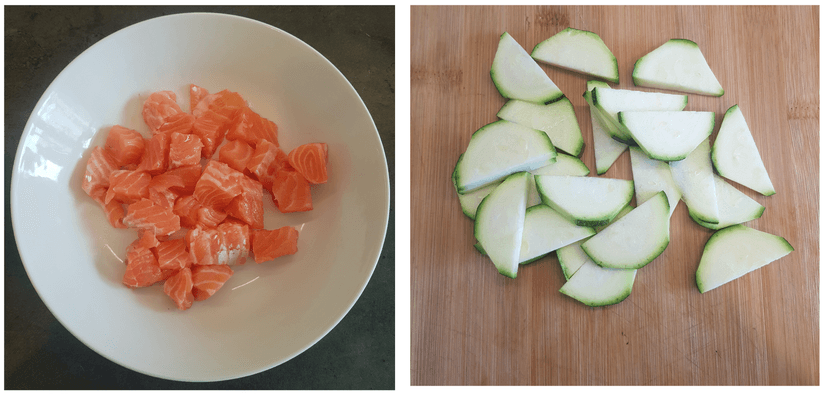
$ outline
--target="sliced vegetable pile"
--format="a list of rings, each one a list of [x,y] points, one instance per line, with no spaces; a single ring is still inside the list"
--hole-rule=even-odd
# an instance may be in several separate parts
[[[475,249],[489,257],[500,274],[516,279],[520,266],[555,252],[567,281],[559,291],[591,307],[618,303],[630,295],[637,271],[656,259],[669,245],[669,221],[680,199],[686,203],[691,219],[705,228],[716,230],[705,246],[696,276],[699,292],[706,292],[789,254],[794,249],[784,238],[752,229],[740,224],[760,217],[765,208],[726,181],[724,177],[768,196],[775,192],[742,112],[736,104],[727,111],[711,150],[710,140],[715,124],[715,112],[685,111],[688,95],[613,89],[604,81],[588,81],[584,97],[590,108],[597,174],[604,174],[625,149],[630,149],[633,180],[587,177],[589,170],[578,158],[585,146],[572,104],[536,62],[540,62],[616,83],[620,82],[616,58],[596,33],[569,28],[536,45],[530,56],[507,32],[501,36],[491,69],[492,82],[507,101],[497,114],[498,120],[477,130],[458,160],[452,177],[463,212],[474,221]],[[638,60],[632,73],[634,85],[717,97],[725,94],[698,46],[690,40],[672,39]],[[630,205],[634,194],[638,205]]]
[[[297,252],[298,230],[288,226],[276,229],[264,229],[264,190],[270,194],[278,210],[283,213],[312,210],[311,186],[327,183],[327,144],[312,143],[299,146],[286,153],[279,146],[276,124],[253,111],[238,93],[225,90],[212,94],[199,86],[190,85],[190,113],[182,111],[172,91],[153,92],[143,104],[142,115],[153,136],[147,138],[137,131],[119,125],[111,126],[104,145],[92,147],[82,184],[82,189],[102,207],[111,225],[116,228],[137,230],[137,239],[127,247],[123,283],[130,288],[145,287],[162,282],[164,291],[181,311],[190,308],[194,301],[202,301],[213,295],[233,274],[232,265],[244,264],[251,253],[257,264]]]

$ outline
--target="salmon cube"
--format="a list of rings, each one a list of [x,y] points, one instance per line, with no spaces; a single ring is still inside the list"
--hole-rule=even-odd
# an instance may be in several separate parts
[[[230,124],[226,137],[227,140],[239,140],[244,141],[251,145],[256,145],[260,140],[264,139],[278,147],[277,129],[275,123],[264,118],[248,107],[239,108]]]
[[[215,160],[210,160],[204,170],[195,187],[193,195],[203,206],[207,206],[216,209],[223,209],[228,205],[230,201],[241,193],[242,189],[241,183],[244,176],[242,173],[231,168],[228,165]]]
[[[219,92],[205,96],[191,111],[196,118],[202,117],[206,113],[211,111],[230,119],[234,117],[236,111],[247,106],[245,100],[238,93],[227,90],[223,90]]]
[[[155,249],[159,265],[161,269],[174,270],[178,270],[192,266],[192,261],[184,239],[181,238],[159,242]]]
[[[203,301],[216,293],[232,275],[233,271],[229,266],[223,265],[206,265],[202,266],[195,266],[191,267],[193,283],[193,293],[195,301]]]
[[[250,248],[250,235],[249,228],[246,224],[235,222],[226,222],[219,225],[217,229],[221,239],[221,245],[217,260],[218,264],[225,265],[232,265],[243,264],[246,262]]]
[[[130,129],[117,125],[111,127],[104,145],[104,148],[111,156],[120,168],[129,164],[139,164],[145,147],[145,141],[141,134],[135,130]]]
[[[221,239],[219,231],[214,228],[205,228],[200,225],[197,225],[188,232],[185,238],[187,241],[192,263],[196,265],[214,265],[218,264],[218,257],[221,247]]]
[[[269,191],[273,188],[273,179],[279,170],[288,166],[288,155],[284,152],[276,145],[266,140],[262,140],[257,144],[253,155],[248,162],[247,167],[255,176],[265,189]]]
[[[105,198],[105,204],[113,200],[121,203],[130,204],[149,197],[149,185],[152,178],[148,172],[140,171],[116,170],[110,176],[110,185]]]
[[[164,175],[176,176],[182,179],[184,186],[180,187],[176,186],[171,186],[171,190],[175,191],[181,195],[193,194],[196,185],[201,176],[203,169],[200,163],[192,166],[184,166],[168,170]]]
[[[175,133],[186,134],[190,134],[196,118],[191,114],[182,112],[173,115],[166,119],[166,122],[152,133],[163,133],[170,134]]]
[[[185,310],[191,307],[194,301],[194,297],[192,292],[193,286],[192,272],[188,267],[180,270],[174,275],[167,279],[164,285],[164,291],[175,303],[179,310]]]
[[[176,201],[173,208],[173,212],[180,217],[180,222],[182,227],[192,228],[195,227],[198,222],[198,211],[201,205],[192,195],[180,196]]]
[[[201,100],[209,94],[208,90],[191,83],[189,93],[190,91],[190,112],[192,113],[193,110]]]
[[[302,145],[293,149],[288,155],[288,160],[291,167],[295,169],[300,173],[312,184],[321,184],[326,183],[328,179],[327,170],[327,161],[328,157],[327,144],[323,143],[312,143]]]
[[[125,273],[121,282],[126,286],[134,288],[139,287],[147,287],[164,280],[167,274],[160,267],[151,249],[142,247],[137,247],[127,252],[127,264]]]
[[[171,135],[169,153],[169,167],[173,169],[179,167],[196,165],[200,164],[201,156],[201,152],[203,145],[200,138],[197,135],[174,132]]]
[[[224,163],[236,170],[242,172],[246,169],[247,164],[253,155],[254,148],[244,141],[238,140],[230,140],[221,147],[219,151],[219,161]]]
[[[278,257],[294,254],[298,251],[298,231],[292,227],[287,226],[274,230],[256,230],[251,233],[251,247],[256,264],[272,260]]]
[[[166,171],[168,167],[169,159],[170,135],[163,133],[153,135],[149,140],[146,140],[146,145],[138,170],[147,171],[153,176],[158,175]]]
[[[129,227],[151,231],[157,237],[161,237],[168,236],[180,229],[180,220],[178,216],[174,214],[171,207],[164,207],[155,203],[148,199],[143,199],[127,206],[127,213],[122,222]]]
[[[273,200],[277,208],[283,213],[309,211],[313,209],[310,185],[308,181],[300,174],[296,171],[283,169],[278,171],[274,179],[272,193]]]
[[[214,111],[208,111],[195,119],[192,130],[192,134],[199,136],[203,145],[202,157],[209,159],[214,155],[217,149],[224,139],[230,120],[229,118]]]
[[[229,203],[225,209],[229,216],[236,218],[244,222],[254,229],[262,229],[264,225],[263,190],[262,185],[258,182],[248,177],[244,177],[242,181],[242,192]]]
[[[111,174],[120,168],[114,158],[100,146],[96,146],[92,150],[89,158],[87,162],[86,170],[82,182],[82,188],[90,197],[100,196],[105,196],[105,192],[109,187],[109,179]],[[99,202],[104,203],[103,199]]]
[[[183,112],[176,102],[176,96],[174,92],[168,91],[153,92],[143,104],[142,113],[145,122],[154,133],[162,126],[173,116],[179,113]]]

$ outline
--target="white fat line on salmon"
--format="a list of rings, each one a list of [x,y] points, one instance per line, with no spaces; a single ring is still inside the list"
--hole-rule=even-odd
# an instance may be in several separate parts
[[[124,263],[124,260],[120,258],[108,244],[105,244],[105,245],[116,258],[117,259],[122,263]]]
[[[235,290],[242,287],[247,285],[260,278],[259,277],[258,275],[257,277],[245,283],[235,287],[230,290]]]

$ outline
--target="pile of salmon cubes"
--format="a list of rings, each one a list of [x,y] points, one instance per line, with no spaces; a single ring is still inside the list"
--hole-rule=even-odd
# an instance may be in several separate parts
[[[257,264],[298,252],[298,231],[290,226],[269,230],[264,228],[264,190],[270,194],[278,210],[283,213],[312,210],[311,186],[327,183],[327,146],[324,142],[301,145],[286,153],[279,147],[276,124],[253,111],[239,94],[226,90],[211,94],[206,89],[190,84],[190,113],[184,112],[176,102],[176,95],[170,91],[153,92],[143,104],[142,115],[153,136],[146,138],[138,131],[117,125],[110,128],[104,146],[92,147],[81,188],[102,207],[110,224],[116,228],[137,230],[137,239],[127,247],[123,284],[131,288],[145,287],[163,283],[164,291],[182,311],[215,294],[233,274],[232,266],[245,263],[250,253]]]

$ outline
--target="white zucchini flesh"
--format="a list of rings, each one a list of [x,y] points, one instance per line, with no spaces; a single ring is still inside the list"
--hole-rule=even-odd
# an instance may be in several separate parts
[[[691,212],[690,216],[700,225],[708,229],[717,230],[736,224],[740,224],[761,217],[766,208],[730,184],[723,178],[715,174],[714,176],[717,198],[717,203],[720,217],[718,225],[705,222],[699,219]]]
[[[505,31],[501,36],[490,72],[492,80],[498,90],[503,97],[509,99],[516,99],[539,103],[545,103],[553,101],[563,96],[563,92],[558,88],[545,72],[517,41]]]
[[[630,154],[636,200],[639,204],[648,200],[660,191],[664,191],[668,199],[670,206],[670,210],[669,215],[671,216],[681,198],[681,193],[678,187],[674,182],[670,167],[666,162],[652,159],[638,147],[630,147]]]
[[[504,104],[497,114],[498,118],[520,124],[546,133],[555,147],[573,156],[578,156],[583,152],[584,141],[578,124],[573,105],[565,96],[560,99],[547,105],[518,100],[510,100]]]
[[[697,285],[700,292],[704,293],[732,281],[785,256],[794,250],[790,243],[782,237],[757,230],[738,224],[719,230],[711,236],[705,246],[696,274]]]
[[[463,213],[470,218],[474,220],[477,209],[483,199],[493,191],[500,183],[496,184],[491,184],[465,194],[457,193]]]
[[[645,55],[636,62],[632,73],[633,81],[636,86],[648,87],[692,93],[719,97],[724,94],[724,90],[711,69],[703,54],[695,42],[684,39],[671,39],[651,52]]]
[[[601,110],[612,127],[608,128],[607,132],[615,139],[630,145],[636,144],[629,131],[618,121],[617,113],[623,111],[682,111],[687,104],[687,96],[661,93],[637,91],[621,89],[595,88],[593,92],[593,102],[596,108]]]
[[[638,269],[644,267],[660,255],[666,248],[669,242],[669,203],[665,193],[662,191],[657,194],[614,223],[610,225],[581,245],[582,248],[593,261],[602,267],[622,269]]]
[[[488,195],[481,203],[478,208],[474,224],[474,235],[497,269],[499,273],[511,278],[515,278],[518,270],[522,236],[524,227],[527,195],[531,175],[526,171],[509,176]]]
[[[577,226],[559,214],[554,209],[542,204],[527,209],[521,245],[520,258],[521,262],[531,261],[572,243],[588,237],[594,235],[595,231],[591,228]]]
[[[549,207],[542,204],[527,208],[526,212],[519,260],[521,264],[526,264],[537,260],[562,247],[584,239],[595,234],[593,228],[576,226]],[[486,254],[484,249],[479,244],[475,246],[481,253]]]
[[[591,177],[553,176],[542,175],[535,176],[537,188],[543,203],[553,208],[569,220],[580,226],[597,226],[609,223],[631,200],[634,193],[633,182],[629,180]]]
[[[591,260],[581,247],[581,244],[587,240],[585,239],[573,243],[559,248],[555,251],[556,253],[566,279],[569,280],[588,259],[591,263]],[[635,208],[630,205],[626,205],[610,223],[611,224],[618,220]],[[606,226],[595,227],[595,233],[602,231]]]
[[[640,148],[652,159],[664,161],[673,161],[682,160],[704,140],[708,138],[714,129],[715,119],[715,112],[681,111],[623,111],[618,113],[619,121],[630,131],[631,135]]]
[[[586,260],[579,270],[561,287],[560,292],[589,306],[596,307],[616,304],[627,298],[631,293],[637,270],[633,269],[615,269],[602,267],[590,260]]]
[[[715,167],[719,174],[726,178],[743,185],[766,196],[774,195],[775,191],[743,114],[738,105],[733,105],[725,114],[718,134],[712,149],[712,159]]]
[[[606,173],[612,165],[628,146],[612,138],[606,130],[604,123],[600,120],[598,110],[593,109],[592,100],[592,90],[597,87],[609,88],[609,85],[601,81],[587,81],[587,90],[583,96],[590,105],[590,117],[592,128],[596,168],[596,173],[599,175]]]
[[[617,59],[598,35],[593,32],[569,28],[567,28],[536,45],[531,54],[534,59],[540,62],[565,69],[585,74],[619,84],[619,77]]]
[[[589,174],[589,170],[587,166],[577,158],[564,154],[557,154],[556,160],[553,164],[530,171],[531,175],[558,175],[585,176]],[[457,193],[464,214],[474,220],[478,205],[483,199],[500,183],[488,185],[466,194]],[[527,206],[531,207],[542,203],[541,199],[537,191],[534,177],[532,177],[530,183],[529,192],[527,200]]]
[[[669,162],[674,182],[678,187],[687,206],[689,211],[699,219],[715,225],[720,220],[713,169],[710,157],[710,150],[709,139],[705,139],[685,160]]]
[[[473,134],[466,150],[459,158],[453,176],[457,191],[462,194],[466,194],[479,188],[499,181],[511,174],[523,171],[530,171],[554,163],[556,155],[556,150],[545,133],[517,124],[502,120],[494,122],[482,127]]]

